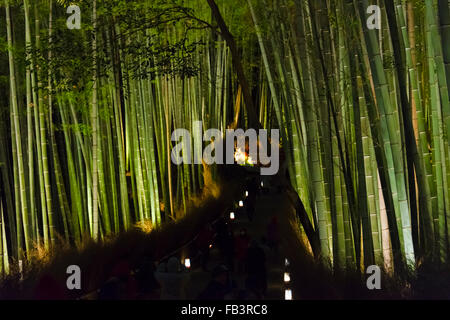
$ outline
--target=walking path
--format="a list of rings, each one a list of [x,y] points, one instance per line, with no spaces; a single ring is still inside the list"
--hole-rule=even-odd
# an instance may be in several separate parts
[[[245,208],[239,207],[239,201],[244,201],[246,197],[245,192],[236,198],[236,191],[234,194],[235,207],[224,213],[224,217],[227,224],[233,235],[238,235],[241,229],[246,229],[250,241],[256,240],[259,246],[264,250],[265,256],[267,288],[264,299],[269,300],[283,300],[285,297],[285,285],[284,281],[285,263],[285,258],[282,246],[284,241],[281,240],[285,235],[281,233],[279,222],[283,219],[286,212],[285,204],[288,200],[286,194],[279,194],[266,188],[263,193],[260,191],[256,199],[255,208],[252,221],[250,221],[246,212]],[[212,278],[212,270],[218,266],[224,263],[226,259],[222,256],[217,244],[212,240],[209,259],[206,268],[205,272],[202,267],[201,257],[188,256],[195,250],[197,236],[185,245],[174,252],[168,255],[160,261],[165,261],[171,256],[177,256],[183,263],[185,258],[191,259],[191,266],[189,270],[189,280],[185,287],[185,298],[189,300],[196,300],[200,294],[208,285]],[[277,250],[270,249],[262,239],[268,237],[267,232],[268,226],[275,215],[279,217],[278,222],[278,231],[280,240],[280,245]],[[248,274],[244,271],[238,272],[235,270],[229,273],[235,285],[235,292],[245,288],[245,284]],[[100,291],[98,290],[90,294],[86,295],[81,299],[97,299]],[[235,219],[230,219],[229,215],[230,211],[235,212]]]
[[[252,221],[249,221],[245,210],[235,209],[235,220],[227,220],[236,235],[244,227],[251,240],[257,240],[260,245],[262,237],[267,237],[267,228],[273,216],[277,214],[277,204],[284,198],[280,195],[271,193],[269,194],[260,194],[257,200],[255,213]],[[280,300],[284,299],[284,284],[283,280],[284,272],[284,264],[285,258],[282,256],[280,247],[276,252],[267,247],[263,246],[266,256],[267,284],[267,291],[265,299],[274,300]],[[194,264],[190,271],[191,275],[190,280],[186,288],[186,294],[188,299],[196,299],[201,292],[207,285],[211,278],[211,273],[203,271],[199,264]],[[211,255],[206,269],[211,270],[218,265],[222,263],[223,260],[217,248],[213,247],[211,250]],[[231,275],[234,281],[240,289],[244,289],[246,275],[233,272]],[[241,199],[244,200],[245,196],[244,194]]]

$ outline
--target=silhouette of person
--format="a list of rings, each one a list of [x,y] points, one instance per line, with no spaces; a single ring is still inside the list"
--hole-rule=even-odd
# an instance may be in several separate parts
[[[155,273],[155,277],[161,287],[161,300],[182,300],[186,298],[185,291],[185,286],[191,276],[181,264],[177,257],[172,257],[168,260],[167,265],[161,264],[159,265],[157,270]]]
[[[229,269],[224,265],[218,265],[213,271],[212,275],[212,279],[207,286],[198,297],[198,300],[224,300],[226,296],[231,292],[233,287],[229,273]]]
[[[250,246],[248,250],[246,263],[247,279],[248,283],[252,284],[253,293],[254,291],[261,296],[265,296],[267,289],[267,282],[266,261],[266,257],[263,249],[261,248],[256,240],[251,240]]]

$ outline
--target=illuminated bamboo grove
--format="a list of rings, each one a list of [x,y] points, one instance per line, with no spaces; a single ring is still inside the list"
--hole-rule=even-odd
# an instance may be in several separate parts
[[[337,268],[357,268],[374,264],[396,271],[428,259],[437,265],[448,262],[450,221],[450,162],[449,147],[450,125],[450,13],[448,0],[378,0],[278,0],[216,1],[238,46],[256,110],[250,110],[242,95],[241,84],[233,67],[229,45],[223,38],[207,0],[147,1],[100,0],[80,1],[2,0],[1,43],[0,112],[0,232],[1,272],[7,272],[12,259],[24,259],[38,246],[50,250],[62,240],[77,246],[90,237],[99,240],[129,229],[138,222],[147,221],[155,227],[181,217],[189,199],[203,188],[203,165],[173,166],[170,159],[172,131],[178,127],[192,131],[194,121],[202,119],[204,128],[248,127],[258,121],[264,128],[279,128],[291,183],[303,205],[299,221],[309,221],[314,230],[307,234],[316,258]],[[66,8],[73,3],[81,8],[81,29],[68,29]],[[380,8],[379,28],[369,28],[367,23],[377,11],[367,11],[372,4]]]
[[[163,216],[167,222],[182,217],[187,201],[203,187],[202,165],[171,166],[171,134],[174,128],[184,127],[192,130],[193,121],[202,120],[205,127],[225,128],[227,116],[232,116],[236,88],[231,85],[231,68],[226,47],[194,20],[190,31],[185,23],[191,13],[184,7],[146,2],[102,1],[78,3],[84,12],[81,29],[67,29],[65,4],[54,1],[26,1],[5,3],[2,9],[8,18],[3,26],[8,35],[1,55],[9,58],[2,67],[9,72],[2,86],[2,161],[2,220],[2,262],[2,268],[7,269],[8,257],[20,259],[39,245],[49,249],[62,240],[78,245],[86,238],[101,239],[129,228],[143,220],[155,227],[161,225]],[[110,7],[115,8],[112,16],[106,9]]]
[[[248,1],[260,47],[269,91],[279,126],[285,128],[285,146],[290,162],[289,171],[292,183],[300,195],[310,220],[314,223],[322,257],[332,257],[335,266],[345,267],[376,264],[400,269],[407,265],[414,266],[420,259],[427,258],[436,263],[447,261],[449,240],[449,135],[450,131],[449,84],[449,6],[447,1],[401,1],[387,0],[374,3],[367,1],[261,1],[257,2]],[[373,12],[367,10],[372,4],[379,5],[381,21],[379,29],[369,29],[368,21]]]

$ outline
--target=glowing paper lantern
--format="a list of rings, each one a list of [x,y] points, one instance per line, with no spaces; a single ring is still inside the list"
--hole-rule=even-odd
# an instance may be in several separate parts
[[[234,212],[230,212],[230,220],[234,220],[235,219],[235,215]]]
[[[244,205],[242,200],[240,201],[239,202],[239,207],[243,207]]]
[[[292,300],[292,293],[291,289],[286,289],[285,292],[285,300]]]
[[[290,281],[290,274],[287,272],[285,272],[284,275],[284,281],[285,283],[289,283]]]
[[[191,267],[191,263],[189,258],[186,258],[185,261],[185,267],[189,269]]]

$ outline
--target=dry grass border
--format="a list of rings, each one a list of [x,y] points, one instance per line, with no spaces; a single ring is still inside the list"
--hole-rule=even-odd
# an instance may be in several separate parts
[[[184,217],[175,222],[169,222],[161,228],[155,229],[148,233],[138,227],[101,242],[88,241],[79,248],[70,248],[66,246],[61,246],[56,249],[51,256],[38,248],[35,255],[26,268],[23,281],[19,281],[19,275],[16,263],[11,266],[11,274],[2,281],[0,287],[0,299],[8,300],[21,299],[29,300],[37,298],[34,293],[37,284],[44,276],[49,275],[65,290],[66,296],[61,298],[76,299],[99,288],[107,279],[115,264],[119,261],[126,259],[132,268],[137,266],[145,259],[151,259],[157,261],[186,244],[195,237],[204,225],[215,220],[233,206],[236,199],[243,193],[244,185],[245,169],[238,166],[220,166],[218,172],[218,183],[213,183],[209,174],[205,174],[205,187],[200,195],[191,200]],[[81,270],[82,290],[66,290],[67,267],[73,264],[78,265]]]

